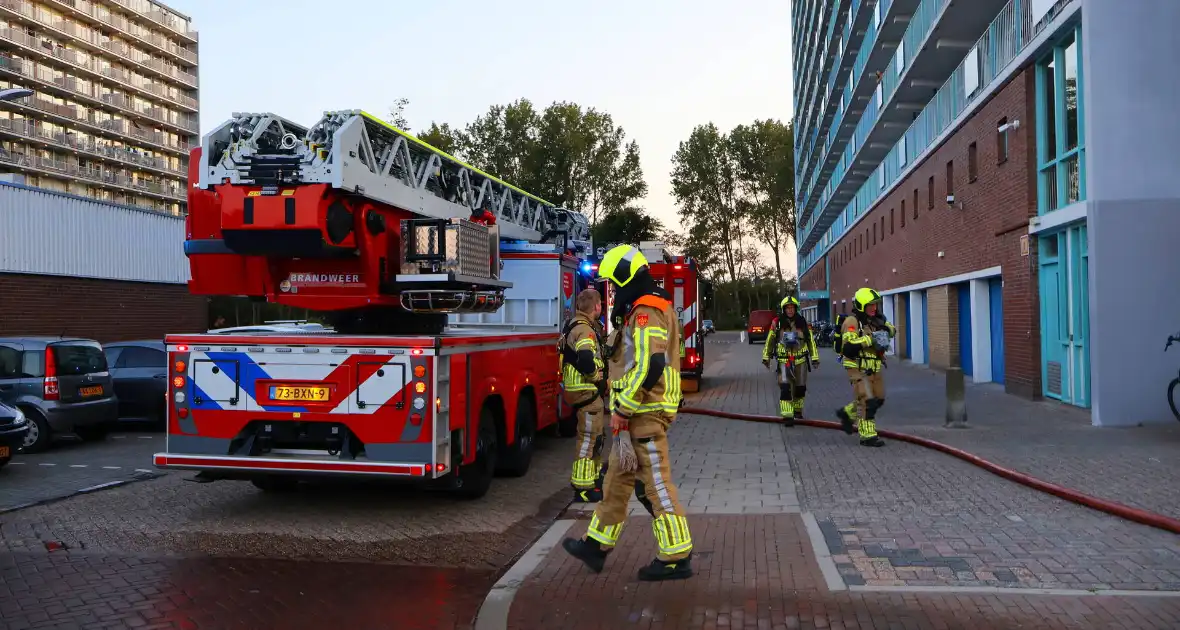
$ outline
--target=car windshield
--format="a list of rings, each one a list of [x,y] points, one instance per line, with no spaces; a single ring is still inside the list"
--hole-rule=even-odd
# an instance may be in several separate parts
[[[59,343],[50,345],[54,357],[58,374],[65,375],[80,375],[104,372],[108,370],[106,358],[101,348],[96,345],[83,344]]]

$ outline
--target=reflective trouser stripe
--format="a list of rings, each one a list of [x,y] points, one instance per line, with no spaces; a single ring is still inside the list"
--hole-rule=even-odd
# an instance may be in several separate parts
[[[858,430],[859,434],[862,439],[868,439],[877,436],[877,433],[874,421],[869,419],[861,419],[858,426]]]
[[[599,467],[592,458],[587,457],[577,459],[573,464],[573,468],[571,478],[571,482],[574,487],[581,489],[591,489],[595,487],[599,471]]]
[[[653,531],[661,554],[669,556],[686,553],[692,550],[693,545],[686,517],[665,513],[656,518],[653,522]]]
[[[587,536],[605,546],[614,546],[618,541],[623,527],[623,523],[603,526],[596,512],[592,517],[591,522],[587,531]]]

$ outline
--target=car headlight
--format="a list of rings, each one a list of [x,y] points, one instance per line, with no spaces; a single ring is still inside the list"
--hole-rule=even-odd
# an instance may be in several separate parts
[[[21,410],[17,409],[14,421],[14,426],[21,426],[26,423],[26,418]]]

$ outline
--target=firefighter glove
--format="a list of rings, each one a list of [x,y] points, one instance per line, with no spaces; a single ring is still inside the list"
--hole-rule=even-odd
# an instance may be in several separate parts
[[[618,457],[618,467],[621,472],[634,472],[638,470],[638,459],[635,453],[629,430],[624,428],[614,435],[615,444],[613,448],[617,449]]]

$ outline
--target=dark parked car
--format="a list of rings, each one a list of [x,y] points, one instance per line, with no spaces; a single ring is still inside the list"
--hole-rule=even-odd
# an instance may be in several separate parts
[[[29,429],[27,421],[22,411],[15,407],[0,403],[0,468],[4,467],[22,445]]]
[[[705,335],[711,334],[716,332],[713,320],[703,320],[703,331]]]
[[[55,433],[72,433],[85,440],[104,439],[117,420],[117,406],[111,377],[101,345],[93,340],[65,337],[14,337],[0,339],[0,401],[20,409],[28,420],[28,432],[22,445],[25,452],[38,452],[48,448]]]
[[[103,344],[103,348],[112,376],[121,420],[145,420],[162,425],[165,421],[165,397],[167,393],[167,356],[165,344],[161,341],[145,340]]]

